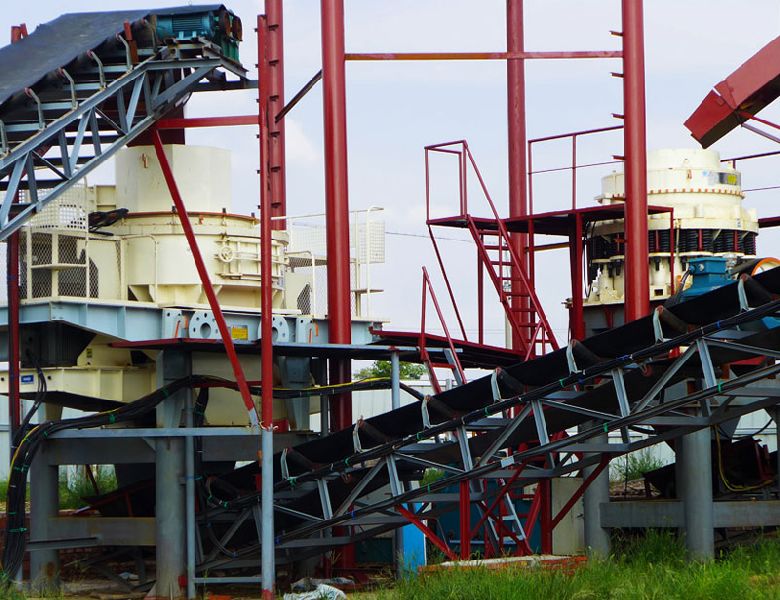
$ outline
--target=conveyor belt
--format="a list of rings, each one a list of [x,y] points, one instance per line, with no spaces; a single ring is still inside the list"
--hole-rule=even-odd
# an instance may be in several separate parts
[[[224,10],[221,4],[163,9],[68,14],[42,25],[28,37],[0,49],[0,193],[0,240],[4,239],[36,213],[174,108],[179,108],[192,92],[204,89],[204,78],[224,89],[246,87],[245,71],[235,59],[222,53],[226,47],[232,56],[237,41],[208,15]],[[208,13],[204,20],[213,33],[214,40],[201,36],[201,27],[170,38],[166,29],[153,25],[160,19],[171,22],[193,12]]]
[[[773,359],[780,358],[780,299],[780,268],[726,286],[666,309],[669,314],[654,323],[652,316],[593,337],[570,347],[526,363],[520,363],[436,396],[366,420],[353,427],[296,446],[274,456],[277,561],[298,560],[343,543],[377,535],[404,523],[398,512],[408,502],[434,503],[421,519],[454,509],[455,504],[436,495],[460,481],[504,477],[500,472],[521,472],[512,485],[525,485],[539,479],[577,471],[600,460],[599,453],[581,454],[580,446],[603,432],[635,428],[651,433],[648,440],[609,444],[612,456],[678,437],[695,429],[720,424],[744,414],[776,405],[780,390],[773,382],[780,369]],[[252,518],[229,531],[229,523],[257,507],[256,477],[259,465],[254,463],[211,479],[208,509],[199,517],[205,529],[228,534],[230,553],[213,553],[197,569],[229,568],[259,550]],[[420,480],[429,465],[445,470],[447,477],[422,489],[412,489],[407,484]],[[359,533],[337,538],[321,537],[321,531],[343,524],[360,525]],[[552,434],[584,426],[582,433],[557,441]],[[754,361],[720,374],[719,366],[748,358]],[[569,462],[549,463],[547,457],[566,452]],[[695,412],[705,404],[713,413],[705,419]],[[423,418],[422,403],[427,402],[429,423]],[[617,389],[624,389],[625,408]],[[371,495],[382,487],[390,493]],[[509,408],[519,411],[519,417],[508,414]],[[728,404],[737,396],[741,403]]]
[[[627,355],[644,348],[652,347],[655,343],[653,318],[649,316],[589,338],[581,343],[583,350],[575,351],[581,358],[592,356],[609,359]],[[734,316],[741,312],[736,282],[667,309],[683,322],[693,326],[704,325]],[[523,385],[532,388],[556,381],[570,374],[566,348],[524,363],[518,363],[505,369],[506,374]],[[433,405],[442,405],[457,413],[465,413],[485,407],[493,402],[492,376],[487,376],[443,392],[433,398]],[[326,464],[340,461],[354,454],[353,431],[349,428],[295,447],[295,452],[314,464]],[[392,440],[424,429],[420,402],[416,402],[366,420],[369,426],[381,432]],[[768,293],[780,295],[780,269],[774,269],[758,275],[752,280]],[[748,285],[746,288],[750,305],[760,305],[769,299],[755,287]],[[517,393],[498,381],[502,397]],[[433,421],[444,421],[433,406],[430,410]],[[362,443],[365,450],[376,444],[366,436]],[[567,423],[561,429],[571,427],[577,423]],[[579,360],[580,366],[591,366]]]

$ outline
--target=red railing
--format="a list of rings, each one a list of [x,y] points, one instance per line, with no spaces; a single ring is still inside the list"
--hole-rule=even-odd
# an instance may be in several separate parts
[[[492,280],[511,325],[523,347],[518,349],[526,359],[536,356],[538,348],[543,355],[548,348],[557,349],[558,345],[534,288],[534,284],[525,267],[526,262],[519,252],[513,236],[507,229],[506,222],[499,214],[475,160],[465,140],[459,140],[425,147],[426,191],[426,214],[429,232],[434,248],[437,260],[462,331],[466,338],[462,319],[437,242],[432,230],[432,225],[458,226],[468,228],[477,246],[478,258],[478,328],[479,342],[484,343],[484,330],[482,286],[482,275],[485,269]],[[433,153],[455,156],[458,162],[458,188],[459,214],[445,219],[434,219],[431,215],[431,157]],[[468,176],[469,170],[474,173],[489,211],[488,219],[472,217],[469,210]],[[495,244],[485,244],[485,238],[494,238]],[[497,257],[490,255],[497,252]]]
[[[459,383],[466,383],[465,375],[457,354],[455,346],[434,291],[427,269],[422,267],[422,296],[421,321],[419,342],[420,356],[421,360],[428,368],[431,384],[437,394],[442,391],[435,372],[435,368],[448,368],[458,375]],[[430,297],[444,332],[451,355],[451,362],[443,363],[433,362],[427,349],[426,330],[426,311],[428,293]]]

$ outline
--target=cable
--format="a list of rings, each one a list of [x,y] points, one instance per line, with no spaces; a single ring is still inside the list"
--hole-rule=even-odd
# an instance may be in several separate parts
[[[721,448],[721,437],[717,427],[715,431],[716,444],[718,457],[718,468],[719,476],[725,486],[729,491],[736,492],[754,491],[765,487],[771,484],[773,481],[765,481],[759,484],[748,486],[742,486],[731,483],[726,477],[723,462],[723,458]]]
[[[69,429],[81,429],[97,427],[135,420],[149,413],[166,398],[182,389],[221,382],[225,385],[229,382],[213,377],[191,376],[174,381],[138,400],[114,409],[92,415],[58,421],[48,421],[35,426],[26,433],[15,450],[10,467],[6,502],[7,508],[7,516],[4,547],[0,567],[0,584],[9,584],[21,566],[26,546],[25,525],[26,511],[25,507],[27,475],[34,458],[44,440],[54,433]]]

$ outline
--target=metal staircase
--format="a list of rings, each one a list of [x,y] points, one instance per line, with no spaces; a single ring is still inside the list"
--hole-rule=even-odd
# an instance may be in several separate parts
[[[500,302],[504,308],[511,327],[521,344],[521,349],[526,360],[535,356],[544,355],[550,350],[556,350],[558,346],[540,302],[529,279],[527,272],[510,237],[502,220],[496,215],[495,220],[488,223],[484,221],[477,222],[472,216],[466,215],[468,229],[476,245],[481,262],[496,290]]]
[[[526,360],[558,349],[558,345],[528,272],[527,263],[520,255],[516,238],[518,234],[510,234],[488,191],[481,174],[465,140],[426,147],[426,198],[428,206],[428,226],[442,272],[447,274],[432,231],[432,226],[455,227],[468,230],[476,246],[480,269],[479,289],[481,289],[481,276],[483,269],[487,274],[497,293],[499,301],[504,310],[517,345],[515,349]],[[430,157],[434,153],[457,157],[460,213],[456,216],[444,218],[431,218],[430,211],[431,186]],[[470,214],[468,204],[469,170],[475,174],[479,188],[489,208],[489,217],[476,217]],[[482,307],[478,318],[482,322]]]
[[[36,82],[14,90],[11,82],[5,82],[0,99],[0,240],[5,239],[46,205],[137,137],[165,114],[183,104],[193,91],[247,87],[246,72],[240,64],[224,56],[219,46],[203,38],[160,41],[154,34],[148,39],[148,22],[131,23],[119,13],[91,13],[106,15],[105,38],[93,47],[78,47],[80,37],[74,35],[73,45],[62,51],[55,42],[62,42],[64,27],[77,28],[79,15],[66,15],[71,21],[58,20],[40,27],[32,35],[16,44],[0,49],[0,66],[6,63],[41,76]],[[49,50],[53,53],[62,52],[62,63],[52,71],[46,71],[55,61],[41,61],[39,55]],[[28,65],[20,64],[19,50],[31,55]],[[144,42],[134,39],[146,32]]]

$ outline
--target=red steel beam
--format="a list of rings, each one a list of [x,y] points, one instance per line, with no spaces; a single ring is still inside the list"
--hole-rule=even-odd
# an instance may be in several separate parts
[[[210,127],[258,125],[258,117],[255,115],[239,115],[235,116],[202,117],[194,118],[172,118],[160,120],[157,124],[157,129],[164,130],[173,129],[196,128]]]
[[[646,128],[643,10],[643,0],[622,0],[623,41],[624,133],[625,175],[625,322],[633,321],[648,314],[650,308],[649,297],[648,225],[647,192]]]
[[[401,506],[396,507],[396,509],[399,513],[422,532],[429,541],[451,560],[458,560],[458,556],[450,549],[448,545],[418,518],[417,515]]]
[[[329,343],[351,343],[351,326],[348,177],[347,143],[344,21],[344,0],[321,0],[322,57],[323,65],[323,95],[327,252]],[[351,398],[347,393],[331,398],[331,429],[338,430],[348,427],[352,424]],[[350,380],[350,360],[331,360],[330,373],[331,383],[341,383]]]
[[[620,51],[605,50],[607,51],[538,51],[528,52],[524,51],[506,52],[435,52],[399,53],[351,53],[345,54],[345,60],[354,61],[412,61],[435,60],[501,60],[524,59],[582,59],[605,58],[621,58],[624,54]]]
[[[552,519],[550,523],[551,529],[554,529],[572,508],[585,492],[589,486],[601,473],[609,464],[609,460],[604,454],[599,464],[582,483],[566,503]]]
[[[528,172],[526,149],[527,145],[525,87],[525,63],[523,58],[507,59],[507,93],[509,217],[525,216],[528,212],[527,182]],[[524,17],[523,10],[524,0],[506,0],[507,54],[524,54]],[[528,235],[513,233],[510,238],[510,242],[515,248],[523,269],[528,273],[529,259],[527,251],[528,245]],[[532,326],[527,326],[518,331],[512,330],[512,348],[519,349],[523,347],[523,340],[530,340],[532,336]],[[529,308],[528,299],[514,294],[511,298],[512,310],[519,311]],[[517,294],[522,293],[522,284],[520,274],[512,273],[512,293]]]
[[[230,331],[226,323],[218,300],[212,285],[183,201],[168,160],[165,154],[163,144],[159,133],[155,128],[152,132],[152,137],[157,157],[183,230],[188,243],[205,293],[217,324],[226,352],[231,363],[236,381],[244,403],[247,409],[250,423],[255,427],[259,425],[258,415],[245,377],[234,346]]]
[[[260,96],[267,100],[267,112],[271,115],[278,115],[284,107],[284,67],[283,20],[283,0],[265,0],[267,48],[267,53],[269,73],[267,91]],[[269,169],[269,185],[272,217],[286,217],[286,174],[285,151],[285,123],[283,118],[278,120],[272,118],[268,120],[269,147],[268,159],[265,164]],[[273,229],[282,230],[286,229],[286,220],[276,218],[272,223]]]

